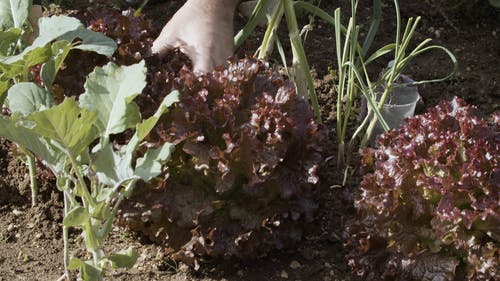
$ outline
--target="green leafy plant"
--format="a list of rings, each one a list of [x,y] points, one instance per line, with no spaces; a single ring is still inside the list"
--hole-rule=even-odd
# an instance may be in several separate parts
[[[68,53],[73,49],[78,49],[96,52],[103,55],[111,56],[116,48],[115,42],[99,33],[88,30],[76,19],[62,16],[63,17],[41,18],[40,23],[40,34],[31,45],[27,46],[23,39],[24,35],[29,32],[27,20],[31,1],[26,0],[14,2],[1,0],[0,5],[0,38],[2,42],[0,46],[0,107],[7,97],[7,108],[9,102],[17,92],[10,86],[34,80],[48,92],[52,92],[51,86]],[[35,157],[21,145],[19,150],[25,154],[24,161],[28,164],[29,170],[32,195],[32,204],[36,205],[37,185],[35,172],[36,166]],[[32,74],[34,70],[38,71],[36,79]],[[26,113],[27,108],[21,108],[21,114]],[[27,88],[23,90],[35,90]]]
[[[368,113],[360,128],[363,128],[367,121],[369,120],[365,133],[361,141],[361,147],[365,146],[370,138],[375,126],[379,121],[386,132],[389,128],[379,113],[388,98],[392,92],[392,88],[405,69],[415,57],[432,50],[441,50],[448,56],[453,64],[453,69],[449,74],[442,78],[420,81],[407,84],[410,85],[418,85],[444,81],[452,77],[456,72],[458,68],[458,63],[456,58],[453,53],[443,46],[435,45],[429,45],[432,40],[428,38],[419,43],[414,49],[409,50],[410,43],[421,18],[409,18],[402,34],[402,26],[398,0],[394,0],[397,22],[395,43],[387,45],[374,52],[374,54],[364,60],[364,56],[360,57],[362,61],[360,69],[355,71],[356,76],[362,87],[362,92],[367,99],[369,104]],[[384,70],[379,80],[375,83],[371,84],[367,73],[366,66],[371,62],[386,54],[394,52],[394,56],[388,68]],[[377,87],[383,88],[379,98],[377,98]]]
[[[197,78],[189,69],[190,61],[179,52],[171,52],[163,60],[157,57],[146,58],[148,86],[135,100],[144,116],[152,116],[152,105],[158,104],[170,89],[179,89],[181,99],[168,114],[164,115],[148,137],[149,142],[158,145],[165,142],[175,143],[178,148],[173,154],[164,174],[136,188],[133,197],[123,203],[119,216],[120,225],[124,225],[147,236],[153,241],[173,249],[172,258],[195,266],[206,257],[253,257],[267,253],[270,249],[283,247],[299,240],[303,232],[308,229],[317,210],[321,191],[316,181],[325,131],[314,122],[314,115],[305,99],[297,95],[291,83],[269,68],[265,63],[252,59],[233,61],[228,69],[219,69],[208,75]],[[112,60],[121,64],[128,64],[145,55],[155,36],[155,31],[144,19],[99,9],[80,16],[90,29],[102,32],[120,42]],[[103,63],[95,54],[78,54],[79,60],[72,60],[60,74],[56,82],[65,92],[78,86],[78,81],[87,75],[86,70],[93,63]]]
[[[450,102],[444,102],[424,114],[407,120],[405,125],[396,130],[391,130],[379,139],[377,149],[364,149],[362,153],[365,174],[354,203],[359,215],[348,224],[346,233],[348,244],[351,250],[350,264],[367,280],[496,280],[500,278],[499,266],[500,252],[500,207],[499,203],[500,179],[500,147],[498,114],[491,126],[475,116],[472,109],[460,99],[456,98]]]
[[[412,50],[408,50],[412,38],[420,18],[415,19],[410,18],[402,35],[401,32],[401,20],[398,1],[394,1],[397,22],[395,43],[388,44],[369,54],[369,49],[377,31],[381,15],[381,1],[374,1],[372,23],[362,45],[359,41],[360,28],[357,23],[356,12],[359,1],[352,0],[351,5],[351,16],[346,27],[342,23],[340,9],[336,9],[333,16],[318,12],[317,14],[334,27],[336,41],[335,45],[337,57],[337,70],[338,82],[337,86],[336,127],[339,148],[337,161],[339,167],[345,167],[346,177],[349,168],[350,156],[361,135],[360,147],[366,146],[375,125],[379,122],[386,131],[390,128],[382,117],[380,111],[391,92],[395,82],[400,76],[404,70],[415,57],[425,52],[436,49],[444,51],[450,58],[453,64],[453,71],[443,78],[416,82],[412,85],[443,81],[451,77],[457,69],[457,61],[454,55],[446,48],[436,45],[429,45],[431,39],[425,39]],[[370,78],[367,69],[369,64],[393,52],[394,59],[388,68],[384,70],[379,78],[375,79]],[[366,99],[368,107],[368,113],[360,123],[353,130],[350,140],[346,143],[349,125],[354,123],[352,114],[356,111],[355,105],[358,104],[361,95]],[[383,89],[381,93],[378,89]]]
[[[274,42],[278,43],[278,48],[283,52],[280,44],[275,35],[281,19],[285,16],[289,32],[289,37],[292,47],[293,59],[291,68],[287,68],[287,73],[289,77],[296,85],[299,94],[309,98],[316,115],[317,120],[321,123],[321,117],[318,103],[309,66],[302,42],[299,29],[294,5],[303,1],[280,0],[275,3],[272,14],[269,16],[267,29],[258,55],[258,59],[266,59],[270,49]],[[246,39],[257,25],[265,17],[272,0],[259,0],[248,23],[235,37],[235,45],[238,46]],[[310,2],[303,5],[314,6]],[[284,64],[286,67],[286,60]]]
[[[101,68],[97,67],[90,75],[85,85],[85,92],[77,102],[67,97],[61,104],[55,105],[51,95],[46,90],[31,82],[15,84],[10,90],[13,94],[8,101],[13,113],[11,117],[0,117],[0,135],[23,146],[39,158],[57,176],[57,187],[64,193],[64,213],[63,228],[65,269],[79,269],[81,278],[85,280],[101,280],[107,267],[132,267],[138,255],[131,248],[107,256],[103,250],[103,242],[110,231],[120,203],[131,194],[137,180],[147,181],[161,173],[163,164],[168,159],[173,148],[173,144],[165,143],[155,148],[148,148],[141,144],[164,112],[179,97],[175,91],[163,100],[155,114],[142,122],[138,106],[131,100],[140,93],[145,85],[145,69],[144,62],[127,67],[120,67],[111,63]],[[68,261],[68,227],[81,228],[87,250],[92,254],[92,260],[84,261],[76,257]],[[127,144],[115,148],[110,139],[111,135],[123,133],[126,129],[136,129],[134,133]]]

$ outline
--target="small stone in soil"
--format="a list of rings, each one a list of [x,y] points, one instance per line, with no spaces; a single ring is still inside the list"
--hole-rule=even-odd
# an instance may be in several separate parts
[[[282,270],[280,276],[280,277],[284,279],[288,279],[288,273],[284,270]]]
[[[297,261],[295,260],[290,263],[290,268],[295,269],[297,269],[301,267],[302,265]]]
[[[12,223],[8,225],[7,228],[7,232],[10,232],[17,228],[18,227],[14,224]]]
[[[16,209],[15,209],[11,212],[16,216],[18,216],[24,214],[24,212]]]

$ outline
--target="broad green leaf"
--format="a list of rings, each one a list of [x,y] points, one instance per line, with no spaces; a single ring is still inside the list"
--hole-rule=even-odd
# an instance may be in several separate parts
[[[8,57],[0,57],[0,70],[5,73],[3,74],[7,77],[13,78],[24,72],[28,67],[45,62],[50,58],[52,54],[50,45],[48,44],[43,46],[38,47],[30,46],[23,50],[20,54]]]
[[[70,270],[74,270],[81,269],[79,268],[83,265],[83,261],[78,258],[74,257],[72,257],[69,263],[68,268]]]
[[[104,221],[110,217],[111,213],[108,202],[103,201],[98,202],[98,203],[90,205],[90,213],[93,218],[98,219]]]
[[[97,112],[98,116],[96,124],[102,137],[107,137],[111,134],[115,134],[120,133],[129,128],[135,127],[136,124],[140,122],[140,112],[138,107],[132,100],[140,93],[146,84],[146,69],[143,61],[139,63],[129,66],[124,66],[120,67],[113,63],[109,63],[103,67],[96,67],[89,76],[85,84],[85,93],[80,96],[80,103],[81,107]]]
[[[40,109],[47,108],[54,106],[54,101],[52,95],[47,91],[36,84],[31,82],[22,82],[12,86],[8,91],[8,95],[7,97],[10,110],[14,113],[19,113],[23,115],[27,115],[37,111]]]
[[[86,51],[90,51],[95,52],[99,54],[104,55],[109,57],[113,55],[117,47],[116,42],[112,39],[99,32],[95,32],[91,30],[85,28],[81,28],[74,31],[69,32],[58,38],[58,39],[63,40],[67,40],[68,42],[72,42],[78,38],[79,40],[79,44],[77,44],[75,48],[80,49]]]
[[[46,165],[56,174],[60,173],[63,170],[65,161],[65,154],[52,142],[44,138],[31,130],[31,129],[21,126],[22,122],[6,117],[0,117],[0,136],[5,138],[26,148],[32,152]]]
[[[83,226],[83,231],[82,233],[87,250],[92,251],[96,250],[101,248],[101,243],[104,242],[102,236],[100,240],[97,235],[98,232],[99,234],[98,226],[96,225],[92,225],[89,223]]]
[[[6,31],[0,31],[0,56],[6,56],[13,51],[18,40],[20,36],[22,30],[18,28],[11,28]]]
[[[75,257],[72,257],[68,267],[69,270],[79,270],[81,278],[86,281],[99,281],[103,279],[102,275],[103,275],[102,271],[93,265],[91,261],[87,261],[85,262]]]
[[[77,19],[72,17],[64,16],[53,16],[51,17],[44,17],[40,18],[39,23],[39,36],[35,40],[32,45],[35,46],[43,46],[57,39],[67,33],[80,29],[84,28],[83,24]]]
[[[82,207],[83,206],[78,206],[70,211],[65,217],[63,220],[63,225],[69,227],[83,226],[89,223],[90,219],[90,215],[86,208]]]
[[[166,96],[153,116],[136,127],[138,138],[141,140],[145,138],[150,132],[156,124],[160,117],[167,111],[170,106],[179,101],[179,92],[177,90],[170,92],[170,94]]]
[[[84,50],[93,51],[103,55],[110,56],[113,54],[117,47],[116,42],[103,34],[86,29],[78,19],[65,16],[53,16],[49,18],[41,18],[40,23],[40,36],[33,42],[33,46],[42,46],[55,40],[65,40],[71,43],[76,39],[80,40],[75,47]]]
[[[120,251],[114,254],[107,258],[112,262],[113,269],[114,268],[127,268],[129,269],[133,267],[136,262],[138,257],[138,253],[137,252],[133,247],[129,247],[128,249]]]
[[[51,47],[48,43],[47,45],[35,48],[31,50],[27,48],[27,49],[31,51],[25,52],[23,51],[24,56],[23,57],[25,67],[28,67],[36,65],[42,63],[46,61],[50,58],[52,54]]]
[[[73,45],[69,42],[64,40],[59,41],[55,42],[51,45],[52,54],[51,58],[47,62],[43,64],[41,71],[41,76],[46,86],[46,88],[50,89],[50,87],[53,83],[58,72],[61,67],[63,62],[69,53]]]
[[[106,143],[96,154],[96,158],[94,162],[94,170],[100,182],[106,185],[110,186],[114,186],[125,182],[126,181],[136,178],[132,169],[131,164],[132,155],[124,155],[117,151],[114,151],[110,143]]]
[[[27,117],[27,121],[32,121],[35,125],[31,130],[39,135],[52,140],[58,142],[66,152],[76,158],[98,137],[94,125],[96,118],[96,114],[85,109],[80,109],[77,104],[73,99],[67,98],[60,104],[47,110],[36,112]]]
[[[149,118],[136,126],[136,131],[129,143],[127,147],[127,153],[132,154],[138,146],[143,139],[149,134],[156,124],[160,118],[168,109],[171,105],[179,101],[179,92],[176,90],[174,90],[164,98],[154,115]]]
[[[161,174],[163,165],[169,158],[174,149],[174,145],[170,143],[165,143],[160,147],[156,149],[148,149],[145,154],[143,158],[136,159],[137,161],[135,173],[144,181],[148,181],[157,176]]]
[[[13,27],[17,28],[21,28],[26,21],[28,16],[31,2],[30,0],[0,0],[0,30],[5,30]]]
[[[109,187],[105,187],[101,188],[97,196],[96,197],[96,201],[106,201],[110,202],[112,200],[110,200],[113,193],[113,189]]]

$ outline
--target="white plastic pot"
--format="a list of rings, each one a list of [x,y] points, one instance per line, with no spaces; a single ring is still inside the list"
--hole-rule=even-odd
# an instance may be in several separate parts
[[[398,128],[403,122],[405,118],[413,117],[414,115],[416,105],[420,98],[417,86],[410,86],[405,85],[414,81],[409,78],[402,75],[401,78],[403,84],[394,84],[391,92],[387,98],[381,112],[382,116],[390,128]],[[370,140],[371,145],[374,146],[377,137],[384,132],[384,130],[379,122],[377,122],[372,133]]]

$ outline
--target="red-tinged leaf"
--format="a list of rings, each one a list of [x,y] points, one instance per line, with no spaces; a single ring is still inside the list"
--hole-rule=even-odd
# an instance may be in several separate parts
[[[366,278],[373,278],[367,273],[371,270],[382,276],[399,280],[452,280],[456,279],[483,280],[498,280],[498,271],[500,226],[500,185],[499,181],[500,143],[500,126],[490,125],[474,116],[472,108],[456,97],[452,102],[441,104],[424,114],[407,120],[405,125],[397,130],[391,130],[379,138],[377,149],[366,149],[362,151],[364,176],[356,202],[358,213],[356,227],[349,228],[348,245],[353,245],[350,257],[353,267],[363,273]],[[361,247],[355,245],[370,245],[381,240],[387,244],[384,249]],[[374,250],[386,252],[379,255],[373,255]],[[435,253],[430,256],[421,253]],[[378,263],[378,271],[373,268]],[[484,255],[481,251],[486,248]]]

